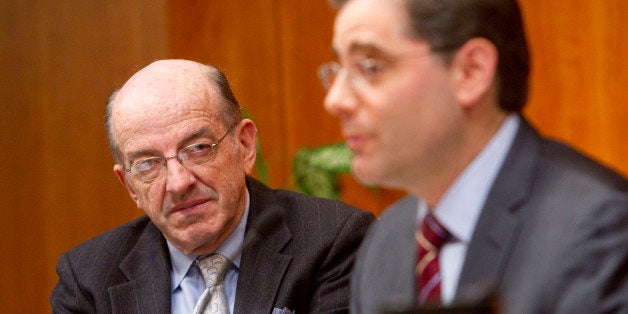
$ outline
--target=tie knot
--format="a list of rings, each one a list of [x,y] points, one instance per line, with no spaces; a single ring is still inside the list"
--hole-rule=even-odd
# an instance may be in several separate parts
[[[230,265],[230,261],[224,256],[220,254],[216,253],[212,253],[212,254],[204,256],[199,257],[196,261],[196,263],[200,269],[203,277],[205,281],[207,287],[218,285],[222,284],[225,275]]]
[[[438,221],[435,216],[429,213],[424,217],[421,227],[421,237],[429,243],[421,243],[425,241],[419,241],[424,248],[429,251],[439,250],[452,236]]]

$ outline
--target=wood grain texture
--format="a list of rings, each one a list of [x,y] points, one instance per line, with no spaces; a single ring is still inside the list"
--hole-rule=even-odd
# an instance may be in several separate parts
[[[628,53],[627,33],[628,5],[625,1],[617,0],[591,1],[582,0],[536,1],[522,1],[533,59],[533,70],[530,102],[526,112],[529,117],[546,135],[560,139],[628,176],[628,126],[628,93],[625,88],[628,83],[628,63],[625,57]]]
[[[0,78],[0,92],[3,108],[0,114],[1,171],[0,190],[3,217],[0,221],[0,250],[2,254],[0,265],[0,309],[6,313],[50,313],[49,296],[56,281],[55,264],[60,254],[84,240],[141,214],[112,173],[113,161],[108,150],[103,124],[104,104],[113,88],[122,84],[134,69],[153,59],[165,57],[167,52],[165,2],[152,0],[132,1],[115,0],[102,2],[37,0],[33,1],[2,1],[0,5],[0,60],[3,74]]]

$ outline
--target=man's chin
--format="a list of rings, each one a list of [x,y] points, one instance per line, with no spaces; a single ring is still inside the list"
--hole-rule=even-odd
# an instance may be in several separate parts
[[[378,181],[376,175],[373,171],[372,167],[370,167],[362,160],[353,159],[351,167],[351,172],[355,179],[362,184],[367,185],[377,185]]]
[[[192,254],[203,255],[197,252],[202,252],[204,247],[210,242],[206,239],[199,239],[195,237],[179,237],[168,241],[171,242],[170,243],[185,254],[187,255]]]
[[[163,229],[162,232],[168,241],[178,249],[187,254],[191,253],[208,242],[211,237],[211,232],[204,229],[200,224],[192,222],[184,223],[179,222],[176,227],[165,231]]]

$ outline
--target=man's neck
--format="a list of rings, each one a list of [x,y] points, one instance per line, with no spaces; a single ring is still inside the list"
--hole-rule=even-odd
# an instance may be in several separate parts
[[[477,157],[485,148],[501,128],[509,113],[498,111],[484,119],[470,123],[465,127],[464,136],[464,140],[448,154],[449,160],[442,160],[440,168],[441,172],[432,172],[431,174],[418,179],[416,186],[409,190],[408,193],[414,195],[424,200],[430,208],[434,208],[440,201],[444,195],[462,173]]]

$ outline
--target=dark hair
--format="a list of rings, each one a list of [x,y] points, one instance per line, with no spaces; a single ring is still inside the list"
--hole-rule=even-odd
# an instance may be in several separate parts
[[[520,112],[527,102],[528,80],[530,70],[529,55],[521,13],[516,0],[406,0],[407,12],[410,22],[409,35],[426,41],[434,52],[442,54],[446,62],[450,62],[453,54],[469,40],[473,38],[485,38],[494,44],[499,54],[497,73],[499,107],[506,111]],[[349,0],[329,0],[334,7],[339,8]]]
[[[227,128],[231,128],[241,121],[243,117],[239,104],[232,91],[228,80],[222,71],[215,67],[207,64],[207,73],[208,83],[212,84],[216,88],[217,92],[221,99],[218,115]],[[105,112],[105,126],[108,138],[110,149],[114,158],[117,163],[122,164],[124,160],[112,133],[111,126],[112,111],[113,103],[119,91],[119,89],[113,92],[107,100]]]

